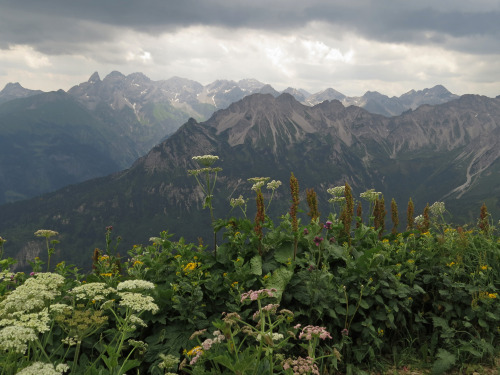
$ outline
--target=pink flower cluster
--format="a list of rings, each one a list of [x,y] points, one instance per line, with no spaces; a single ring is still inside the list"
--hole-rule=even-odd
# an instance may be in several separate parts
[[[271,314],[276,314],[277,309],[279,306],[279,304],[269,304],[263,307],[262,306],[262,311],[265,311],[270,313]],[[255,320],[258,318],[259,318],[261,311],[257,310],[253,315],[253,320]]]
[[[320,375],[319,369],[315,363],[314,364],[314,359],[309,356],[305,358],[299,357],[296,359],[287,358],[283,363],[283,368],[286,372],[287,369],[292,369],[294,375],[309,374]]]
[[[266,297],[274,297],[274,292],[277,292],[277,289],[273,288],[269,289],[263,289],[255,291],[251,290],[242,294],[241,297],[241,302],[246,301],[244,300],[249,299],[252,301]]]
[[[327,338],[332,338],[330,334],[326,329],[327,328],[323,327],[309,325],[305,327],[304,327],[299,335],[299,339],[311,340],[314,337],[318,337],[323,340]],[[298,329],[301,325],[297,325],[293,328]]]

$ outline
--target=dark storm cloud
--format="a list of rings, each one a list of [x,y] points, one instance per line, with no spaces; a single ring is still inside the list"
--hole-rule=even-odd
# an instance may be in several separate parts
[[[416,2],[383,0],[375,1],[317,1],[277,0],[273,1],[209,0],[146,0],[140,1],[118,0],[92,0],[78,1],[56,0],[3,0],[0,4],[0,49],[15,44],[27,44],[44,53],[72,53],[90,44],[101,41],[112,41],[120,36],[120,27],[154,35],[194,25],[206,25],[227,28],[247,28],[287,33],[302,27],[311,22],[318,21],[333,25],[335,29],[358,34],[368,39],[380,41],[416,44],[437,44],[448,48],[476,53],[484,53],[496,48],[500,39],[499,9],[495,2],[477,1],[475,9],[470,7],[471,1],[422,1]]]

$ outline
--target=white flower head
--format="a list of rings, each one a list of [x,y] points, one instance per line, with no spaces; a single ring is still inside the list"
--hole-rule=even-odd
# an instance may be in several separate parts
[[[145,296],[139,293],[125,292],[120,292],[118,293],[121,298],[119,305],[130,309],[135,312],[150,311],[154,314],[160,309],[154,302],[153,297],[149,296]]]
[[[373,189],[370,189],[365,192],[360,194],[360,197],[370,202],[374,202],[378,199],[381,194],[381,192],[377,192]]]
[[[282,185],[282,182],[278,180],[273,180],[267,184],[266,188],[273,191],[277,189],[278,187]]]
[[[42,237],[49,238],[55,236],[59,234],[58,232],[52,230],[48,230],[42,229],[43,230],[38,230],[33,234],[38,237]]]
[[[215,163],[219,158],[218,156],[212,155],[205,155],[201,156],[195,156],[191,159],[195,161],[196,161],[201,165],[205,167],[209,167]]]
[[[59,364],[55,369],[54,365],[50,363],[36,362],[18,372],[17,375],[61,375],[70,368],[66,365]]]
[[[345,186],[336,186],[338,187],[334,187],[327,189],[327,193],[332,195],[335,197],[343,197],[345,193]]]
[[[121,282],[117,285],[117,289],[118,291],[125,290],[143,290],[154,289],[155,285],[151,282],[144,280],[136,279],[132,279],[134,280],[128,280]]]
[[[263,185],[271,178],[268,177],[252,177],[254,178],[250,178],[247,180],[253,183],[252,190],[256,191],[260,190]]]
[[[435,202],[429,207],[429,211],[432,216],[434,217],[438,217],[444,214],[445,212],[445,203],[443,202]]]
[[[108,287],[105,283],[94,282],[90,283],[83,284],[72,289],[70,292],[72,294],[78,299],[87,300],[91,300],[100,301],[105,300],[108,295],[117,291],[113,288]]]
[[[419,216],[415,217],[414,222],[417,226],[419,226],[423,224],[424,220],[424,219],[423,215],[417,215]]]
[[[41,310],[45,307],[46,302],[54,300],[61,293],[59,289],[63,284],[65,280],[63,276],[53,273],[40,273],[26,280],[26,282],[15,289],[0,303],[0,318],[7,318],[15,313],[28,313]]]
[[[0,351],[8,351],[12,353],[24,354],[27,349],[27,343],[36,340],[37,336],[34,330],[30,328],[18,326],[8,326],[0,329]]]
[[[231,198],[230,203],[231,207],[236,208],[234,207],[243,206],[246,204],[246,200],[244,199],[242,195],[241,195],[237,198]]]

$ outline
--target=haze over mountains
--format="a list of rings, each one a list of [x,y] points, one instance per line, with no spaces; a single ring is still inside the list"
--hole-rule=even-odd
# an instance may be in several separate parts
[[[270,86],[251,78],[238,81],[218,80],[206,86],[191,80],[175,77],[161,81],[153,81],[141,73],[126,75],[113,71],[102,80],[96,72],[88,80],[68,90],[48,93],[23,88],[17,83],[8,84],[0,93],[0,145],[3,151],[0,155],[0,204],[30,198],[65,186],[101,176],[127,168],[138,158],[175,131],[191,117],[199,121],[207,120],[214,111],[226,108],[232,103],[254,93],[268,93],[275,97],[281,94]],[[311,94],[301,89],[289,88],[283,91],[292,95],[303,104],[313,106],[327,100],[340,100],[344,106],[355,105],[386,116],[398,115],[422,104],[439,104],[458,98],[441,86],[419,91],[411,91],[399,97],[390,98],[377,92],[368,92],[361,97],[348,97],[330,88],[315,94]]]
[[[65,188],[38,198],[4,205],[0,209],[0,234],[9,240],[9,250],[21,260],[36,253],[42,255],[40,245],[31,241],[33,232],[43,227],[59,231],[65,260],[88,265],[92,249],[102,243],[104,228],[113,224],[117,234],[122,236],[125,249],[135,243],[144,243],[150,237],[165,229],[194,241],[200,236],[207,238],[210,234],[208,212],[202,212],[203,197],[193,177],[188,177],[186,170],[198,167],[190,160],[194,155],[213,154],[221,158],[217,165],[223,168],[218,181],[214,201],[217,217],[227,217],[229,210],[229,198],[242,194],[246,197],[253,197],[247,178],[265,175],[284,182],[273,203],[271,214],[282,214],[288,210],[289,196],[287,184],[291,171],[298,177],[302,196],[306,188],[315,188],[319,195],[321,212],[329,212],[325,189],[348,182],[356,195],[372,187],[383,193],[387,201],[395,197],[402,215],[411,196],[419,211],[428,203],[444,199],[454,221],[476,221],[481,203],[486,202],[493,217],[498,217],[500,206],[498,199],[500,191],[500,99],[469,94],[439,105],[424,105],[395,117],[386,117],[355,106],[346,107],[338,100],[327,101],[311,106],[300,103],[292,95],[284,93],[276,97],[271,94],[252,94],[216,112],[204,123],[191,118],[173,134],[136,161],[130,168],[118,173]],[[118,107],[119,99],[112,104]],[[304,201],[301,207],[307,212]]]

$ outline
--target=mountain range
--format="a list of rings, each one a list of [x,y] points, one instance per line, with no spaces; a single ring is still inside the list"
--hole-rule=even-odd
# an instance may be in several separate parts
[[[274,199],[270,215],[282,214],[288,210],[290,198],[287,183],[292,171],[299,180],[302,201],[301,208],[306,211],[304,192],[306,188],[314,188],[318,194],[321,213],[330,211],[326,189],[349,182],[356,196],[370,188],[383,192],[387,203],[393,197],[398,203],[402,218],[410,196],[415,203],[417,215],[427,203],[444,200],[452,222],[476,222],[481,204],[485,201],[494,218],[500,214],[500,99],[468,94],[440,105],[421,105],[398,116],[386,117],[355,106],[346,107],[338,100],[324,101],[313,106],[302,104],[290,94],[284,93],[276,97],[271,94],[252,94],[214,113],[207,121],[200,122],[192,117],[172,135],[155,146],[126,170],[97,179],[66,187],[43,196],[0,206],[0,234],[9,241],[6,250],[17,257],[22,265],[26,258],[42,254],[43,244],[33,240],[33,232],[40,228],[59,231],[61,243],[58,257],[88,267],[93,248],[104,242],[104,228],[110,225],[123,237],[122,246],[126,249],[136,243],[145,243],[149,237],[166,230],[196,242],[197,237],[210,238],[209,212],[202,212],[203,196],[193,177],[188,176],[187,170],[199,167],[192,160],[192,156],[210,154],[219,156],[218,166],[222,167],[213,200],[217,217],[228,217],[230,197],[253,197],[249,177],[266,176],[283,182]],[[253,207],[250,200],[249,216]]]
[[[218,80],[205,86],[192,80],[176,77],[160,81],[153,81],[141,73],[134,73],[127,76],[115,71],[101,80],[97,71],[85,82],[73,87],[66,92],[62,90],[47,93],[23,88],[19,83],[7,84],[0,94],[0,145],[3,151],[0,155],[0,204],[25,199],[93,178],[103,176],[127,168],[139,157],[173,133],[191,117],[199,121],[207,120],[215,111],[227,108],[232,103],[254,93],[270,94],[276,97],[281,94],[270,86],[253,79],[246,79],[238,81]],[[397,98],[391,98],[376,92],[368,92],[361,97],[348,97],[330,88],[312,95],[305,90],[289,88],[283,91],[305,105],[314,106],[326,100],[340,100],[344,106],[357,105],[371,112],[391,116],[414,109],[423,104],[439,104],[458,98],[441,86],[419,91],[411,91]]]

